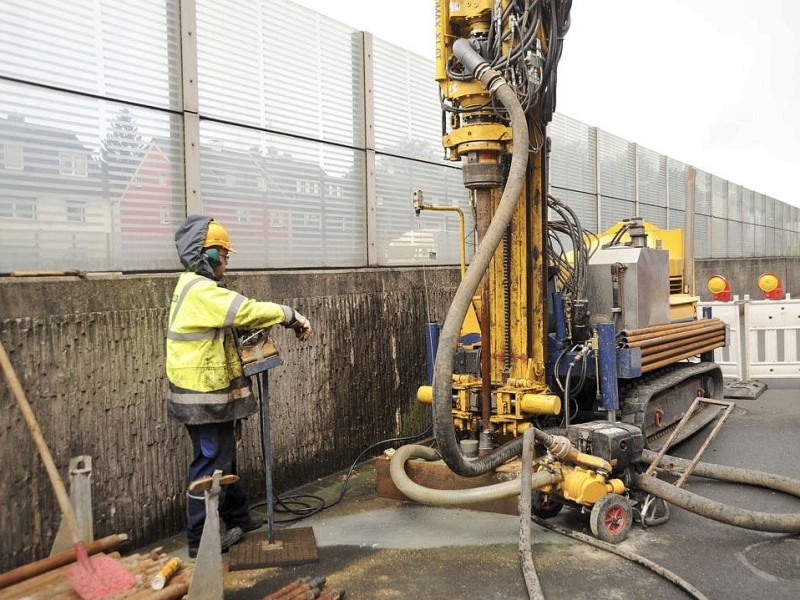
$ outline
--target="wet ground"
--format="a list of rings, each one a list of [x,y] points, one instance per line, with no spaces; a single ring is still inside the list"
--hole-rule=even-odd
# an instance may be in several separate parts
[[[518,555],[519,517],[460,509],[427,507],[376,497],[374,470],[369,462],[361,464],[350,480],[347,493],[339,504],[292,525],[312,528],[320,561],[291,567],[225,571],[225,599],[238,600],[259,599],[302,576],[326,576],[326,589],[344,589],[350,599],[427,598],[528,598]],[[667,524],[644,529],[637,524],[620,547],[641,555],[671,570],[712,599],[790,599],[800,598],[800,537],[738,529],[673,507]],[[688,597],[671,583],[634,563],[533,525],[533,556],[546,600],[619,599],[646,598],[658,600]],[[800,383],[770,382],[767,391],[757,400],[742,400],[706,453],[704,461],[774,472],[800,479]],[[689,490],[744,508],[770,512],[800,512],[800,499],[769,491],[693,478],[688,485]],[[312,493],[331,502],[340,495],[341,476],[333,476],[292,492]],[[567,508],[552,521],[569,529],[589,533],[588,516]],[[691,458],[703,440],[697,437],[676,448],[672,454]],[[186,558],[181,536],[161,542],[167,552]]]

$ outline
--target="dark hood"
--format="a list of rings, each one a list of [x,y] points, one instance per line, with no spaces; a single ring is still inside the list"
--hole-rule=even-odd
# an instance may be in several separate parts
[[[178,256],[181,262],[187,270],[208,276],[213,278],[213,268],[203,252],[203,244],[206,238],[209,222],[213,220],[208,216],[193,215],[188,217],[175,233],[175,240]]]

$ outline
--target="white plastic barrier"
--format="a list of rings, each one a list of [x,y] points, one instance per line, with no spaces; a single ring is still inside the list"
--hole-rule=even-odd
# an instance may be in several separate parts
[[[700,302],[698,310],[702,314],[702,307],[711,307],[712,316],[722,319],[730,328],[728,346],[714,351],[714,360],[721,366],[724,377],[747,381],[769,378],[791,378],[800,376],[800,300],[794,300],[788,295],[784,300],[735,300],[731,302]]]
[[[722,320],[728,328],[728,343],[725,347],[714,350],[714,360],[721,368],[724,377],[738,379],[746,381],[745,374],[743,370],[744,361],[742,361],[742,324],[744,313],[741,300],[731,302],[702,302],[698,304],[698,317],[702,317],[704,307],[711,307],[711,316]]]

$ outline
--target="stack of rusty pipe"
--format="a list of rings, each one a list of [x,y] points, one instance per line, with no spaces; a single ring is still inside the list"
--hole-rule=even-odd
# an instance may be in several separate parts
[[[671,364],[680,360],[708,352],[725,345],[725,323],[717,318],[710,318],[696,321],[655,326],[632,330],[623,330],[620,335],[620,343],[623,348],[641,348],[642,374]]]

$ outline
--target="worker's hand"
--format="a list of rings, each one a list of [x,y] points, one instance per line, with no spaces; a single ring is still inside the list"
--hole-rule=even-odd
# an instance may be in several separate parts
[[[309,320],[304,316],[295,310],[294,313],[294,321],[288,326],[295,331],[296,338],[301,341],[306,341],[310,338],[313,331],[310,324]]]

